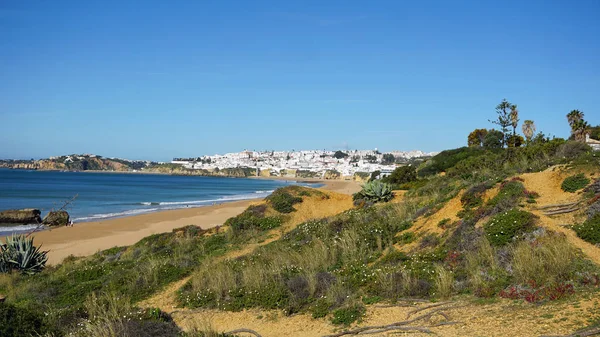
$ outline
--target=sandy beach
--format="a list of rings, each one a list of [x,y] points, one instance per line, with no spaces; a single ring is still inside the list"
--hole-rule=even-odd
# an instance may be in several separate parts
[[[222,224],[229,218],[241,213],[251,204],[258,201],[259,199],[230,202],[217,205],[164,211],[121,218],[76,224],[72,227],[62,227],[44,231],[33,234],[36,244],[42,244],[42,250],[49,250],[49,264],[58,264],[68,255],[82,256],[91,255],[98,251],[114,247],[131,245],[147,236],[159,233],[169,232],[176,228],[188,225],[195,225],[205,228],[211,228]],[[324,184],[323,189],[340,193],[351,194],[360,190],[360,185],[354,181],[302,179],[302,181],[318,182]]]

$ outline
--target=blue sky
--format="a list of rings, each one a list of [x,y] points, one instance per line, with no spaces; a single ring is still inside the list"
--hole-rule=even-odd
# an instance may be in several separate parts
[[[569,132],[565,116],[572,109],[583,110],[590,123],[600,125],[600,1],[559,1],[113,1],[5,1],[0,2],[0,158],[35,158],[72,153],[92,153],[136,159],[168,160],[173,157],[220,153],[250,149],[363,149],[436,151],[465,145],[468,132],[479,127],[491,128],[495,105],[505,97],[520,107],[521,119],[533,119],[540,131],[565,138]]]

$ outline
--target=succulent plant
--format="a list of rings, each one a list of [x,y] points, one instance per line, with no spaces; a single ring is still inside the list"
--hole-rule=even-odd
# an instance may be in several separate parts
[[[6,238],[6,243],[0,242],[0,272],[9,272],[12,270],[17,270],[27,274],[33,274],[39,272],[44,268],[48,258],[47,255],[47,251],[41,251],[40,248],[33,245],[33,238],[28,238],[24,235],[14,235]]]
[[[391,185],[378,180],[368,182],[363,185],[363,189],[353,196],[355,200],[361,199],[366,201],[375,202],[386,202],[390,200],[394,197]]]

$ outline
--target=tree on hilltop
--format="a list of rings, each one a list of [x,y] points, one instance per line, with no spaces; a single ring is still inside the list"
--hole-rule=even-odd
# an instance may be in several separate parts
[[[395,162],[395,158],[393,154],[389,153],[385,153],[387,154],[383,154],[382,161],[381,163],[385,165],[393,164]]]
[[[339,150],[334,153],[333,157],[337,159],[341,159],[345,158],[349,156],[348,154]]]
[[[585,142],[585,137],[589,127],[589,125],[583,118],[585,114],[581,111],[577,110],[573,110],[566,116],[571,129],[571,138],[577,141]]]
[[[499,126],[503,136],[501,144],[503,148],[507,143],[507,141],[509,134],[509,127],[513,125],[513,118],[511,118],[511,112],[513,109],[513,106],[515,111],[517,106],[512,104],[505,99],[503,99],[501,103],[496,106],[497,120],[489,120],[490,122]],[[517,115],[517,123],[518,121],[518,113]]]
[[[512,133],[513,138],[516,137],[516,130],[518,125],[519,119],[517,106],[516,104],[512,104],[510,108],[511,110],[509,116],[510,116],[511,124],[511,125],[513,129],[513,135]]]
[[[526,140],[526,143],[528,146],[532,139],[534,134],[535,134],[536,128],[535,124],[533,120],[525,120],[522,125],[522,131],[525,136]]]
[[[488,134],[488,130],[486,129],[475,129],[475,130],[471,132],[468,136],[468,146],[471,147],[479,147],[483,146],[484,141],[487,134]]]
[[[503,142],[504,134],[500,131],[493,129],[489,130],[483,141],[483,147],[487,149],[498,149],[503,147]]]

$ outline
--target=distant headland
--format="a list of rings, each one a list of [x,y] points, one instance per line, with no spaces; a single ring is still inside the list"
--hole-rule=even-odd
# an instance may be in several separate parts
[[[436,154],[419,151],[404,152],[398,151],[382,153],[375,149],[369,150],[326,151],[322,150],[282,151],[248,151],[190,158],[174,158],[170,163],[141,160],[133,160],[89,154],[72,154],[36,160],[0,160],[0,168],[35,170],[141,173],[234,177],[270,177],[293,178],[337,179],[365,181],[373,174],[385,174],[391,172],[397,165],[417,164]]]

